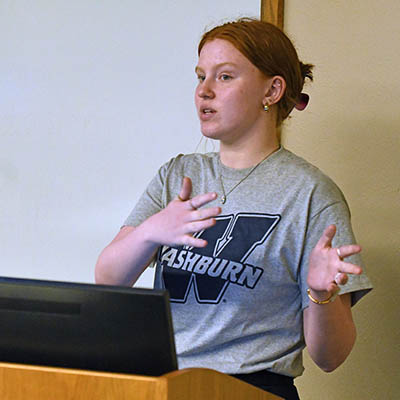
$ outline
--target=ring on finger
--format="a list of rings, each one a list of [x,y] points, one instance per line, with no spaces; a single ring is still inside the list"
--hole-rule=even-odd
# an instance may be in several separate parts
[[[334,283],[337,285],[341,284],[338,282],[338,280],[339,276],[340,278],[341,273],[339,272],[337,273],[336,274],[334,279]]]
[[[336,248],[336,251],[338,256],[341,261],[343,261],[343,257],[342,256],[339,248]]]

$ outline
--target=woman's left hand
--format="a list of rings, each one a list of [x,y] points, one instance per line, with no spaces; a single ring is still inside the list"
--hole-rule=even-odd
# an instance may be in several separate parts
[[[314,292],[326,298],[334,294],[339,290],[338,286],[346,283],[348,279],[348,274],[362,274],[362,267],[344,261],[345,258],[354,254],[361,252],[361,247],[355,244],[351,245],[344,245],[337,248],[332,248],[332,240],[336,233],[336,225],[331,225],[326,228],[318,242],[311,253],[309,261],[309,268],[307,280],[308,287]]]

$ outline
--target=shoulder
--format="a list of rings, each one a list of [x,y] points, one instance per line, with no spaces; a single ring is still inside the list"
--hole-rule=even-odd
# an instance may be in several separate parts
[[[199,154],[201,153],[183,154],[179,154],[171,159],[161,167],[161,171],[163,171],[167,176],[172,174],[185,176],[189,174],[190,175],[196,175],[201,171],[205,172],[210,169],[215,169],[218,162],[218,153],[212,152],[214,153]]]
[[[218,153],[214,152],[210,153],[203,153],[179,154],[171,159],[169,163],[171,163],[175,166],[180,166],[188,168],[194,166],[212,164],[218,160]]]
[[[331,181],[331,179],[326,175],[318,168],[303,158],[284,148],[279,151],[279,156],[276,163],[287,175],[299,177],[300,176],[308,181],[324,181],[326,180]]]
[[[279,171],[280,176],[284,183],[285,187],[297,192],[299,196],[310,198],[314,202],[328,204],[333,204],[338,202],[347,203],[341,190],[333,180],[318,168],[303,158],[286,149],[282,149],[274,167]]]
[[[279,162],[286,177],[286,178],[293,177],[297,179],[301,178],[303,185],[304,183],[311,184],[320,184],[330,186],[336,190],[339,188],[334,181],[317,167],[308,161],[286,149],[282,149],[282,155],[279,160]]]
[[[181,187],[183,177],[190,177],[193,183],[193,189],[195,194],[199,182],[215,179],[216,173],[218,169],[218,153],[210,153],[202,154],[194,153],[192,154],[179,154],[161,166],[155,179],[162,188],[169,188],[169,190],[176,191]]]

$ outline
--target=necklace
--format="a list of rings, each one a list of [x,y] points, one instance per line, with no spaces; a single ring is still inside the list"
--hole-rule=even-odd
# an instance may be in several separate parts
[[[219,179],[222,191],[222,195],[220,200],[222,204],[226,204],[227,196],[235,189],[253,173],[260,164],[264,161],[271,155],[280,149],[280,147],[278,147],[278,148],[270,153],[269,153],[259,162],[253,167],[252,167],[250,171],[226,193],[225,190],[223,183],[222,176],[221,165],[220,163],[220,168]]]

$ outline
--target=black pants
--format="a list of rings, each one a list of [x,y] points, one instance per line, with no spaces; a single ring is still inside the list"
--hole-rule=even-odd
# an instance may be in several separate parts
[[[236,378],[246,382],[261,389],[281,397],[287,400],[300,400],[298,393],[293,381],[293,378],[278,374],[273,373],[266,371],[260,371],[255,373],[247,374],[238,374],[230,375]]]

